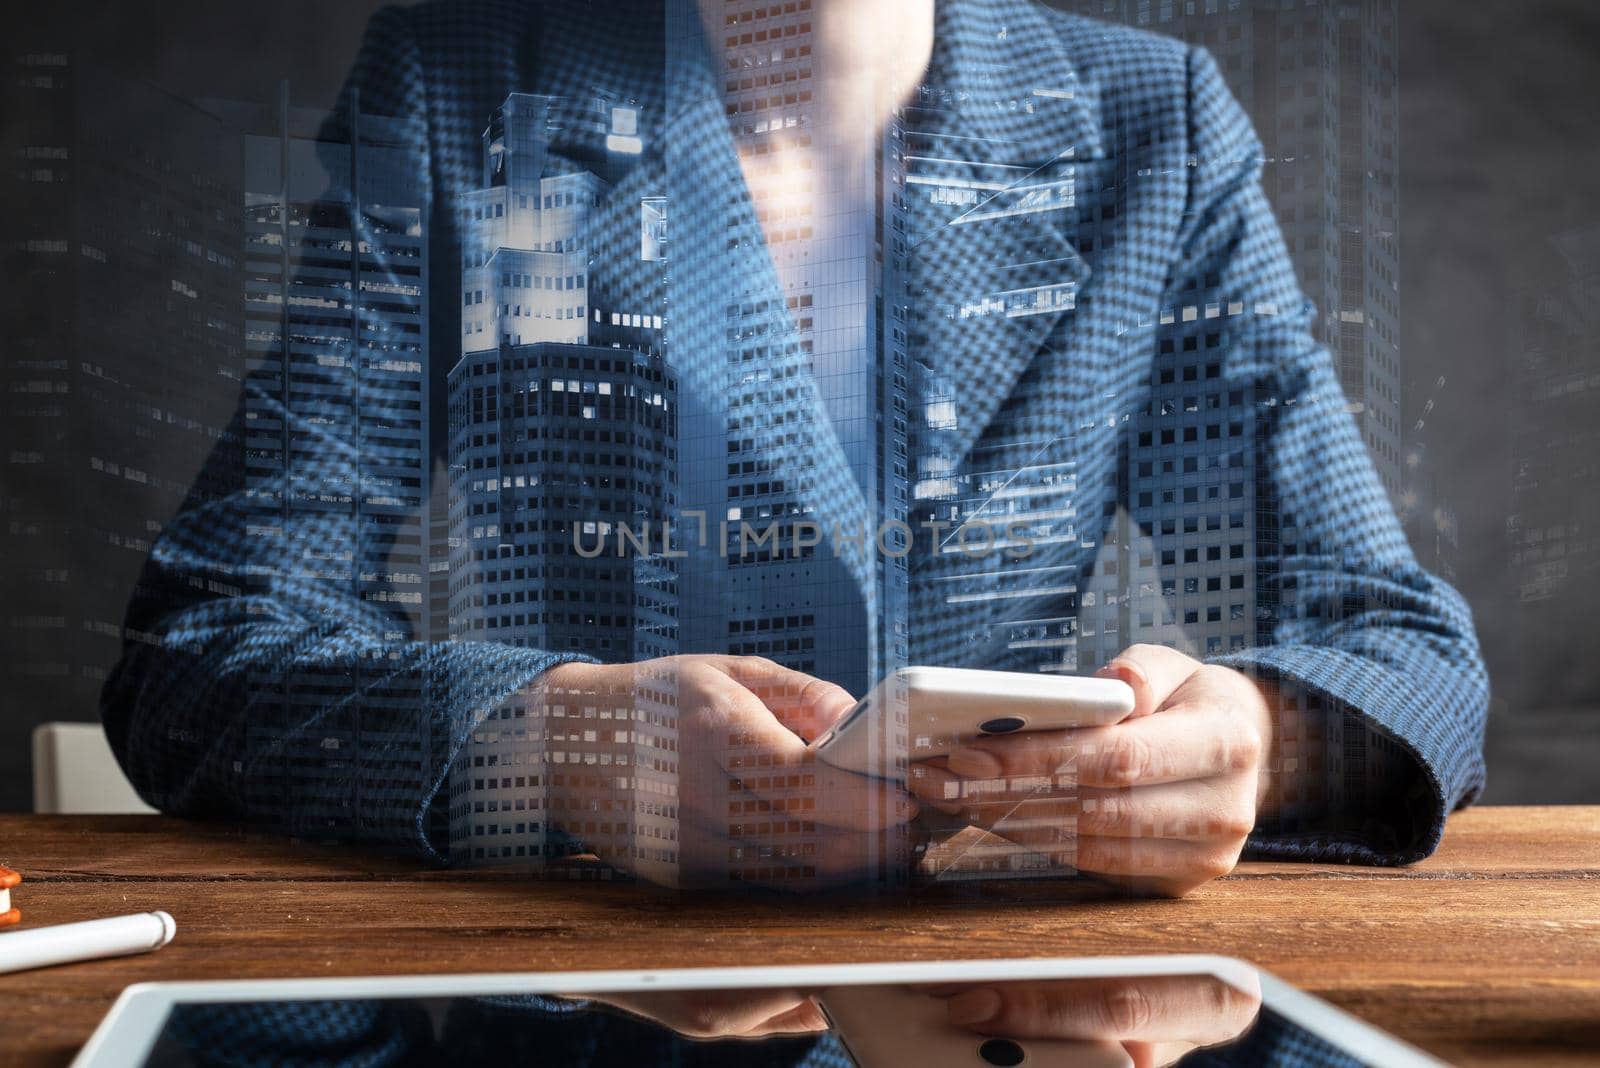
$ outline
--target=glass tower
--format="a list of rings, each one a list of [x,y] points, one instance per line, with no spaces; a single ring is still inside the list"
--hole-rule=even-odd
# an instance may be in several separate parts
[[[252,553],[282,563],[247,580],[263,589],[307,579],[348,588],[355,599],[384,617],[388,641],[416,640],[430,633],[428,585],[428,251],[425,167],[415,143],[395,120],[362,114],[357,93],[334,118],[290,106],[287,84],[276,108],[213,104],[243,134],[246,387],[242,464],[247,498],[256,515],[247,536],[273,543]],[[415,709],[428,705],[433,680],[389,672],[383,651],[373,651],[351,675],[285,670],[253,681],[276,699],[262,704],[273,711],[249,726],[266,741],[288,735],[288,724],[314,719],[321,729],[300,748],[261,746],[284,764],[281,784],[292,784],[296,797],[362,812],[377,811],[406,792],[426,793],[431,755],[444,741],[414,731]],[[306,480],[304,470],[349,470],[350,478]],[[348,797],[351,780],[376,785],[376,797]],[[349,533],[323,540],[302,536],[319,528]],[[328,465],[327,453],[346,450],[350,465]]]
[[[195,473],[228,422],[243,367],[240,189],[237,134],[208,112],[152,88],[85,72],[66,50],[27,47],[11,41],[3,89],[6,209],[0,222],[10,328],[0,358],[4,413],[0,420],[0,545],[9,564],[0,575],[0,658],[7,713],[0,723],[0,809],[28,806],[28,733],[45,718],[93,718],[107,674],[121,654],[124,640],[152,640],[123,630],[129,597],[158,533],[191,489]]]
[[[483,135],[483,183],[456,204],[462,238],[462,355],[449,374],[449,633],[456,640],[485,640],[582,653],[612,662],[642,662],[678,651],[678,573],[665,546],[676,504],[678,385],[663,356],[662,260],[665,254],[665,206],[642,170],[626,171],[610,162],[642,151],[637,104],[600,97],[569,100],[515,93],[494,113]],[[669,882],[677,862],[675,708],[666,684],[620,710],[554,697],[540,703],[521,697],[490,713],[451,770],[451,852],[460,859],[540,866],[580,837],[584,850]],[[581,775],[609,793],[601,813],[554,813],[551,788]],[[575,835],[551,834],[554,818]]]

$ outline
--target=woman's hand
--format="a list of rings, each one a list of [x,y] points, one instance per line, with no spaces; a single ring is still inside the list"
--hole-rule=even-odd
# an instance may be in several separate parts
[[[909,789],[923,802],[1038,852],[1073,856],[1076,870],[1101,876],[1134,891],[1179,896],[1233,869],[1255,820],[1267,782],[1263,769],[1273,733],[1269,702],[1255,681],[1229,668],[1206,665],[1167,647],[1135,644],[1097,674],[1124,679],[1135,691],[1135,714],[1113,726],[981,738],[946,758],[913,765]]]
[[[821,889],[867,878],[882,857],[891,832],[916,816],[916,805],[900,786],[834,769],[817,761],[805,746],[851,708],[855,700],[842,688],[760,657],[685,655],[626,665],[563,664],[546,673],[531,699],[554,725],[557,705],[563,717],[636,724],[641,716],[672,716],[672,748],[659,756],[674,765],[677,841],[674,885],[737,887],[751,882],[791,890]],[[611,820],[635,818],[635,803],[641,799],[632,772],[604,774],[588,764],[547,766],[551,779],[551,826],[582,840],[582,824],[601,811]],[[625,870],[635,870],[632,856],[616,855],[601,858]],[[639,865],[639,874],[657,878],[660,869]]]

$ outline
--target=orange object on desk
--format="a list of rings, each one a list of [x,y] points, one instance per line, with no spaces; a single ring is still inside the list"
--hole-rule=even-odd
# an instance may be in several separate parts
[[[10,890],[22,881],[21,875],[11,869],[0,866],[0,927],[10,926],[20,922],[21,916],[20,910],[10,906]]]

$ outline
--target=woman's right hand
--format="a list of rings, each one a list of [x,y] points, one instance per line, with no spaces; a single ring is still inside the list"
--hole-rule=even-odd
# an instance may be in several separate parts
[[[531,704],[554,735],[575,722],[597,730],[637,729],[652,722],[668,746],[649,758],[665,766],[650,769],[675,786],[676,863],[671,865],[641,863],[625,846],[600,857],[616,867],[678,886],[739,886],[753,883],[788,890],[821,889],[867,879],[885,856],[893,856],[892,839],[917,813],[916,804],[899,785],[842,771],[818,762],[806,746],[852,707],[855,701],[843,688],[756,656],[684,655],[622,665],[562,664],[546,672],[532,691]],[[639,802],[660,804],[663,798],[639,788],[648,777],[636,763],[624,769],[569,758],[565,764],[549,764],[549,825],[583,842],[586,826],[604,813],[604,822],[637,821]]]

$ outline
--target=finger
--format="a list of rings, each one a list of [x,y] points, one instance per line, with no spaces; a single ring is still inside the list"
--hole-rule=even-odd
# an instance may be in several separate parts
[[[808,999],[790,1009],[773,1017],[758,1027],[743,1033],[742,1037],[759,1037],[784,1034],[802,1034],[826,1031],[829,1026],[819,1007]]]
[[[1219,704],[1196,703],[1108,726],[1070,731],[1037,731],[975,740],[946,759],[947,770],[968,779],[1051,777],[1099,787],[1123,787],[1182,781],[1256,768],[1262,748],[1259,734]]]
[[[1197,1044],[1183,1041],[1154,1043],[1130,1041],[1123,1044],[1134,1068],[1168,1068],[1179,1063],[1182,1059],[1197,1048]]]
[[[731,790],[743,789],[768,806],[767,811],[838,828],[866,831],[902,824],[915,817],[917,807],[901,787],[887,781],[848,773],[818,762],[800,737],[782,725],[751,691],[723,673],[711,671],[702,682],[717,703],[710,727],[721,736],[705,739]],[[763,811],[758,803],[749,814]]]
[[[754,991],[643,992],[627,992],[601,995],[592,999],[662,1024],[687,1037],[707,1039],[744,1034],[788,1013],[803,1004],[811,1004],[809,998],[794,990],[775,989]]]
[[[1159,709],[1171,694],[1192,674],[1202,666],[1200,662],[1173,649],[1153,644],[1135,644],[1127,648],[1095,673],[1098,677],[1119,678],[1133,689],[1135,696],[1134,716],[1147,716]]]
[[[1206,1046],[1240,1036],[1255,1018],[1260,998],[1212,976],[1140,976],[1128,977],[1007,983],[976,987],[954,995],[945,1002],[949,1023],[985,1034],[1018,1038],[1101,1040],[1156,1043],[1183,1042]]]
[[[783,666],[765,657],[726,657],[720,664],[728,675],[757,695],[781,723],[808,741],[822,734],[855,705],[855,699],[843,688],[835,684]]]
[[[1026,832],[1058,830],[1081,836],[1181,839],[1244,837],[1254,828],[1253,789],[1240,777],[1232,776],[1128,789],[1082,788],[1072,795],[1015,801],[975,798],[959,810],[972,824],[991,829],[1015,841],[1027,841]]]

